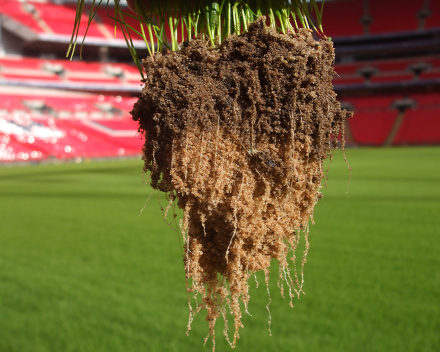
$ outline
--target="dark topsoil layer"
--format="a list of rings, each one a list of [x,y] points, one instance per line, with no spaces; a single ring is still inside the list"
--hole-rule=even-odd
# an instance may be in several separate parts
[[[265,147],[268,143],[287,144],[291,135],[293,115],[295,138],[304,141],[308,135],[313,141],[313,147],[309,158],[325,159],[331,147],[329,143],[331,133],[338,134],[348,112],[341,110],[331,83],[334,73],[331,65],[334,59],[332,43],[326,40],[315,41],[310,32],[304,29],[293,35],[281,35],[266,27],[261,19],[251,24],[246,35],[229,37],[219,48],[209,48],[207,42],[200,40],[192,40],[183,44],[181,50],[163,56],[159,54],[143,61],[147,79],[142,95],[132,112],[133,119],[138,121],[146,137],[144,154],[148,156],[155,154],[155,163],[146,167],[152,172],[152,187],[165,191],[172,191],[171,181],[166,174],[160,174],[169,168],[171,141],[183,135],[182,130],[190,129],[196,125],[202,126],[206,132],[218,129],[218,124],[238,138],[250,155],[273,173],[283,172],[280,157]]]

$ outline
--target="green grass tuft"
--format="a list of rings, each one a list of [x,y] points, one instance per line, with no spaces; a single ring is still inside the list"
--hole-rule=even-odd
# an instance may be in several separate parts
[[[308,29],[312,28],[321,36],[325,36],[322,27],[322,17],[324,0],[319,7],[314,0],[310,0],[310,4],[305,0],[246,0],[192,0],[188,1],[166,0],[134,0],[133,12],[120,6],[119,0],[106,0],[107,15],[115,21],[115,31],[119,27],[124,36],[129,51],[143,78],[141,63],[135,49],[131,35],[136,34],[144,40],[150,55],[167,50],[173,51],[178,50],[180,44],[190,39],[203,37],[214,47],[233,34],[239,35],[247,31],[248,25],[259,17],[264,15],[268,17],[269,25],[275,28],[281,33],[293,33],[301,26]],[[85,0],[77,0],[77,10],[70,42],[66,56],[73,57],[75,51],[81,17],[85,10]],[[88,25],[89,26],[103,0],[92,0],[90,7]],[[138,26],[134,27],[126,24],[127,17],[137,20]],[[169,43],[166,33],[167,28],[172,36]],[[85,36],[87,35],[87,30],[81,45],[81,54]],[[109,8],[110,3],[114,7],[114,11]]]

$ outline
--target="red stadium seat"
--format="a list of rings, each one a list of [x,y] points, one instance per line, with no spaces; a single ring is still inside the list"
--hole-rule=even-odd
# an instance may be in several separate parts
[[[39,161],[47,159],[48,155],[40,149],[33,147],[35,146],[25,144],[18,141],[13,136],[7,135],[0,133],[0,162],[30,161]]]
[[[372,145],[379,146],[384,144],[389,134],[397,116],[397,111],[376,111],[374,112],[355,112],[354,117],[349,119],[348,121],[354,142],[365,145]]]
[[[422,72],[420,75],[420,79],[427,79],[440,78],[440,71],[438,68],[437,70],[429,71]]]
[[[440,108],[435,109],[411,109],[406,112],[401,126],[394,140],[394,144],[399,145],[410,144],[408,145],[427,144],[440,144]]]
[[[415,94],[411,94],[411,98],[415,100],[416,100],[417,104],[419,108],[439,108],[440,110],[440,92],[436,92],[438,93],[431,93]]]
[[[25,106],[21,103],[23,99],[23,97],[21,96],[5,94],[0,94],[0,109],[5,109],[10,111],[17,110],[21,110],[25,109]]]
[[[47,24],[54,33],[64,35],[72,35],[74,19],[75,21],[76,10],[70,7],[66,6],[53,4],[48,2],[46,3],[35,2],[33,4],[37,10],[40,18]],[[87,31],[87,36],[94,37],[104,37],[103,33],[99,29],[96,23],[92,22]],[[88,24],[88,18],[84,13],[81,19],[78,35],[81,39],[86,31]]]
[[[106,77],[105,75],[95,76],[89,76],[89,77],[85,75],[83,76],[72,75],[65,78],[68,80],[74,82],[83,82],[92,83],[99,84],[97,83],[104,84],[116,84],[120,83],[120,79],[113,77]]]
[[[0,3],[0,13],[14,20],[22,25],[27,27],[32,30],[38,33],[40,32],[44,32],[44,29],[40,26],[38,22],[33,15],[29,12],[25,10],[24,5],[27,3],[22,3],[15,0],[2,0]]]
[[[419,22],[418,13],[423,7],[424,0],[400,0],[396,8],[397,3],[393,1],[373,0],[369,0],[370,14],[372,16],[373,20],[370,26],[370,33],[373,34],[408,31],[417,30],[419,26]]]
[[[361,63],[357,62],[355,63],[340,63],[334,64],[334,68],[335,74],[336,77],[340,75],[355,75],[359,69],[365,66],[366,66],[366,64],[362,62]]]
[[[408,70],[409,66],[414,63],[416,62],[416,60],[411,58],[412,59],[402,59],[397,59],[380,60],[369,63],[376,68],[381,72],[403,71],[404,71]]]
[[[361,84],[365,83],[365,78],[361,76],[357,75],[358,76],[339,76],[335,75],[333,79],[333,84],[336,85],[340,85],[357,84]]]
[[[373,75],[370,80],[374,83],[397,82],[408,81],[410,81],[414,79],[414,74],[412,73],[404,73],[396,72],[398,73],[385,74]]]
[[[109,102],[116,108],[126,112],[130,112],[132,110],[133,106],[138,99],[137,97],[132,97],[108,96],[104,98],[106,102]]]
[[[39,100],[56,113],[63,111],[71,112],[73,115],[77,112],[85,112],[88,114],[95,112],[100,112],[105,114],[105,111],[101,110],[99,104],[108,103],[116,110],[110,113],[131,118],[128,113],[132,110],[134,104],[137,100],[137,98],[129,97],[97,95],[90,95],[90,94],[77,97],[69,96],[32,96],[8,94],[0,94],[0,110],[6,110],[10,112],[17,110],[21,110],[30,112],[26,106],[22,102],[26,100]],[[128,123],[134,124],[131,120]]]
[[[36,58],[14,57],[0,57],[0,68],[3,69],[26,69],[39,70],[41,69],[44,62],[43,60]]]
[[[341,1],[330,1],[325,3],[323,14],[323,27],[326,35],[330,37],[341,37],[357,35],[364,35],[364,30],[361,22],[363,14],[363,0],[343,0]]]
[[[113,130],[116,131],[137,131],[138,127],[138,123],[134,121],[131,119],[119,119],[117,120],[99,120],[98,123],[103,126]]]
[[[94,111],[98,111],[94,104],[96,102],[96,98],[94,97],[87,98],[83,97],[79,98],[67,97],[41,97],[45,104],[59,111],[69,111],[73,112],[82,111],[90,112]]]
[[[83,60],[73,60],[75,61],[67,60],[49,60],[47,61],[53,64],[61,64],[64,68],[65,70],[75,72],[101,72],[103,68],[105,65],[101,63],[97,62],[90,62]]]
[[[425,28],[439,28],[440,26],[440,1],[436,0],[430,0],[428,6],[428,7],[430,11],[430,16],[427,17],[425,24]]]
[[[142,144],[141,135],[137,133],[137,124],[130,119],[120,120],[114,122],[103,120],[95,122],[96,127],[85,120],[70,119],[64,120],[57,120],[47,116],[31,117],[27,116],[20,118],[0,118],[0,161],[29,160],[39,160],[51,156],[60,159],[69,159],[77,157],[111,157],[141,154]]]
[[[344,101],[352,104],[356,111],[364,111],[379,110],[383,111],[388,110],[392,107],[392,104],[395,100],[403,98],[399,95],[389,95],[385,96],[365,97],[353,97],[345,99]]]
[[[31,73],[30,74],[28,71],[18,72],[13,73],[3,72],[0,73],[0,78],[3,78],[8,80],[12,80],[17,81],[15,80],[24,81],[60,81],[60,77],[55,74],[51,74],[40,71],[35,71]]]

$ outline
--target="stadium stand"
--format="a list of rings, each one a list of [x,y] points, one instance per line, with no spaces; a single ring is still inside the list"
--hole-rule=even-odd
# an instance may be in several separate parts
[[[133,103],[133,98],[127,97],[98,95],[72,96],[55,95],[51,96],[8,94],[2,93],[0,97],[0,161],[30,161],[45,160],[52,158],[65,160],[79,158],[96,158],[122,156],[139,155],[142,145],[141,137],[137,132],[137,125],[129,116],[128,111]]]
[[[13,161],[20,159],[19,153],[28,153],[29,160],[36,159],[47,159],[48,157],[60,159],[109,157],[133,155],[138,155],[143,143],[137,133],[137,128],[133,121],[131,125],[122,121],[115,125],[105,120],[56,119],[45,116],[32,116],[25,115],[20,117],[16,116],[9,118],[0,117],[0,160]],[[106,122],[113,127],[105,126]],[[119,130],[121,126],[125,126],[123,130]],[[104,128],[94,127],[95,124]]]
[[[335,71],[337,74],[334,79],[334,84],[356,84],[370,82],[393,82],[412,81],[420,79],[438,78],[440,70],[440,55],[432,55],[430,56],[421,56],[406,58],[394,58],[375,60],[370,60],[344,64],[340,63],[335,64]]]
[[[4,57],[0,57],[0,67],[3,69],[21,69],[40,70],[42,65],[43,61],[38,58],[25,58],[14,56],[2,56]]]
[[[336,85],[361,85],[365,83],[365,78],[357,74],[353,75],[351,75],[335,76],[333,82]]]
[[[356,111],[376,111],[380,110],[381,111],[391,109],[393,102],[397,100],[402,98],[401,95],[390,95],[371,97],[351,97],[343,100],[344,104],[349,104],[351,109],[353,109]]]
[[[23,26],[24,26],[36,32],[45,32],[45,27],[36,18],[33,5],[27,2],[21,2],[14,0],[4,0],[0,2],[0,13],[4,16],[6,16],[11,19]]]
[[[324,23],[326,34],[334,37],[336,56],[334,85],[341,101],[355,112],[355,118],[349,120],[347,124],[354,145],[377,145],[432,144],[440,141],[440,129],[438,125],[440,114],[438,107],[440,99],[440,43],[438,39],[440,35],[440,2],[432,0],[400,1],[398,11],[394,2],[374,0],[345,0],[326,3],[326,19],[330,25]],[[346,18],[335,14],[351,11],[350,28],[346,28],[342,22],[333,21],[329,13],[334,13],[336,18]]]
[[[323,17],[323,27],[327,36],[334,37],[341,37],[359,35],[364,34],[364,27],[362,23],[362,19],[364,12],[363,2],[361,1],[344,0],[326,4]]]
[[[376,34],[396,32],[413,31],[419,29],[419,19],[418,14],[422,9],[424,5],[424,0],[403,0],[399,1],[399,4],[396,8],[396,2],[392,1],[374,0],[367,1],[372,19],[370,23],[369,34]]]
[[[96,95],[80,95],[79,97],[65,96],[52,96],[30,95],[8,94],[4,93],[0,95],[0,109],[6,110],[11,112],[15,110],[23,110],[31,114],[31,108],[25,103],[34,102],[39,102],[41,106],[32,105],[37,111],[42,106],[56,113],[63,111],[69,111],[73,113],[78,111],[82,111],[90,113],[100,111],[123,116],[128,116],[128,112],[135,100],[129,97]]]
[[[397,82],[410,81],[414,79],[414,75],[413,73],[397,72],[398,73],[381,74],[375,75],[370,78],[371,83],[372,82]]]
[[[23,143],[18,142],[12,137],[8,135],[4,135],[0,133],[0,161],[4,162],[25,161],[40,161],[47,160],[48,156],[40,150],[30,147]],[[0,122],[1,125],[1,119]]]
[[[398,8],[395,1],[371,0],[337,0],[335,1],[327,2],[325,6],[325,15],[323,18],[323,26],[327,35],[333,37],[341,37],[371,35],[380,35],[399,32],[407,32],[440,27],[440,3],[436,0],[402,0],[398,2]]]
[[[42,161],[56,159],[69,160],[140,155],[142,140],[129,113],[141,92],[140,72],[132,63],[120,28],[114,29],[114,19],[107,17],[105,6],[99,9],[89,28],[83,52],[88,54],[87,60],[79,60],[76,52],[70,61],[64,57],[71,34],[77,2],[65,0],[0,0],[0,161]],[[440,144],[440,0],[401,0],[397,9],[394,2],[378,0],[332,0],[325,3],[323,27],[327,36],[332,36],[336,51],[334,86],[341,103],[355,112],[355,116],[346,122],[347,142],[353,145],[401,145]],[[138,36],[132,33],[135,45],[141,56],[147,55],[147,50]],[[87,16],[83,14],[79,35],[80,39],[87,26]],[[136,22],[127,16],[127,23],[138,29]],[[107,11],[111,14],[114,9],[110,6]],[[91,3],[86,1],[85,5],[88,9]]]
[[[416,94],[411,94],[411,98],[413,98],[416,102],[419,107],[434,108],[439,108],[440,110],[440,95],[437,93],[422,93],[424,94],[418,93],[414,93]]]
[[[36,16],[47,25],[51,32],[63,35],[72,36],[72,24],[76,14],[76,9],[71,6],[62,6],[48,2],[34,2],[30,3],[35,7]],[[79,36],[83,36],[87,28],[87,36],[92,37],[105,37],[96,22],[92,22],[88,28],[88,18],[84,13],[81,19],[80,28],[78,32]]]
[[[397,145],[440,144],[440,108],[433,109],[431,108],[422,109],[411,109],[406,112],[402,123],[396,137],[393,142]]]
[[[438,28],[440,25],[440,2],[435,0],[430,0],[427,9],[426,13],[427,11],[428,16],[426,17],[425,28]]]
[[[397,115],[397,111],[357,111],[355,117],[348,120],[349,125],[352,137],[358,144],[379,146],[384,144],[393,126]]]
[[[105,63],[63,59],[52,59],[30,58],[13,55],[8,55],[0,58],[0,83],[26,85],[26,82],[40,82],[41,87],[56,87],[62,89],[69,89],[118,92],[124,89],[130,92],[136,92],[140,91],[140,77],[138,69],[131,65],[124,63],[120,64],[116,63]]]
[[[14,81],[18,80],[23,81],[59,81],[60,77],[56,75],[51,73],[32,70],[19,70],[12,69],[1,72],[1,77],[6,80],[10,81]]]
[[[440,70],[433,70],[431,71],[423,72],[420,74],[420,78],[423,79],[440,78]]]

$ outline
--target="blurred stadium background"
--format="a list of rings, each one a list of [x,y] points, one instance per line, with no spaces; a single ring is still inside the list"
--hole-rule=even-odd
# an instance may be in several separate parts
[[[140,218],[139,214],[152,190],[142,184],[141,138],[129,113],[141,90],[140,73],[132,63],[120,29],[114,37],[114,22],[107,17],[104,5],[90,26],[81,61],[78,48],[72,61],[65,58],[75,15],[76,1],[28,1],[0,0],[0,166],[23,165],[27,167],[0,167],[0,352],[207,351],[202,345],[207,329],[203,311],[195,318],[189,338],[185,336],[188,309],[179,239],[162,219],[159,194],[153,193]],[[355,112],[355,117],[347,121],[348,159],[353,171],[349,194],[345,194],[349,175],[342,153],[337,151],[330,171],[329,188],[315,210],[305,282],[306,295],[296,302],[294,311],[278,295],[276,263],[271,278],[272,337],[268,336],[267,291],[251,284],[251,317],[245,316],[238,351],[366,351],[440,351],[440,229],[438,218],[440,207],[440,0],[334,0],[325,2],[324,23],[325,33],[333,38],[336,54],[334,85],[342,104]],[[222,336],[222,326],[218,325],[217,351],[230,350]],[[140,57],[148,55],[141,41],[135,41]],[[83,19],[79,38],[84,33],[87,20]],[[85,162],[99,159],[111,159],[104,162]]]
[[[136,135],[137,126],[130,118],[129,112],[141,89],[139,72],[133,64],[120,28],[115,31],[114,21],[107,16],[105,6],[101,6],[88,31],[88,35],[84,43],[83,60],[79,60],[79,47],[71,61],[65,57],[74,22],[76,1],[30,1],[0,0],[0,159],[1,163],[23,161],[41,161],[54,159],[82,161],[86,158],[119,157],[138,154],[142,143],[140,135]],[[327,35],[332,37],[336,48],[336,56],[334,85],[342,104],[355,112],[356,117],[347,122],[347,140],[352,145],[386,146],[391,145],[423,145],[440,143],[440,1],[406,0],[397,2],[378,0],[340,0],[326,2],[323,26]],[[147,55],[143,42],[134,37],[140,58]],[[88,21],[84,14],[79,35],[81,41]]]

